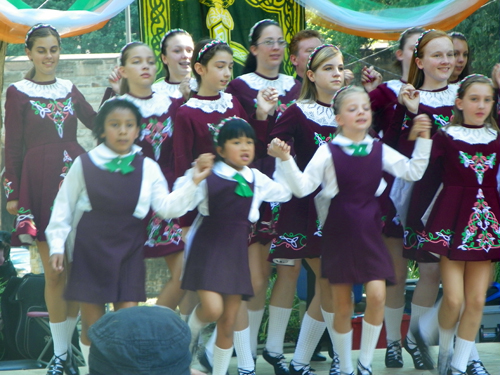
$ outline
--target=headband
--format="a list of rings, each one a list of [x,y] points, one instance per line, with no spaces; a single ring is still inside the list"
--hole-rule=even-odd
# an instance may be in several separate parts
[[[265,22],[269,22],[275,24],[277,24],[276,21],[275,21],[271,19],[263,19],[254,24],[250,30],[249,34],[248,39],[251,44],[252,40],[252,39],[255,29],[263,23]]]
[[[199,62],[201,58],[208,50],[217,45],[221,45],[223,44],[227,46],[229,45],[224,41],[216,39],[214,39],[214,40],[204,45],[204,46],[198,53],[197,57],[196,62]]]
[[[163,44],[166,39],[170,36],[175,33],[178,33],[189,34],[186,30],[178,28],[174,28],[176,29],[172,29],[166,32],[165,34],[162,38],[160,44],[161,48],[163,48]]]
[[[488,77],[484,75],[480,74],[470,74],[462,79],[458,84],[457,95],[457,99],[459,96],[459,94],[462,87],[463,83],[465,83],[468,79],[476,77],[481,77],[487,79],[490,83],[491,81],[492,80]]]
[[[228,122],[232,120],[242,120],[246,122],[245,120],[239,117],[235,116],[231,116],[223,119],[217,124],[207,124],[210,132],[213,138],[214,143],[217,144],[220,131],[221,128]]]
[[[454,37],[460,37],[464,39],[466,42],[467,40],[466,36],[463,33],[455,31],[454,32],[450,32],[448,35],[453,38]]]
[[[56,32],[57,34],[57,38],[60,44],[60,36],[56,28],[49,24],[38,24],[33,26],[28,30],[28,31],[25,38],[25,47],[28,48],[28,41],[32,33],[36,30],[43,28],[49,28]]]
[[[432,31],[437,31],[434,29],[430,29],[425,31],[420,35],[415,44],[414,51],[414,57],[417,57],[418,52],[418,48],[423,37],[428,33]]]
[[[330,44],[322,44],[314,49],[310,55],[308,59],[308,61],[306,65],[306,71],[309,70],[312,62],[317,53],[321,50],[328,47],[331,47],[335,49],[340,52],[339,48],[337,46]]]
[[[123,54],[127,48],[134,44],[141,45],[147,45],[142,42],[138,41],[133,41],[126,44],[121,48],[120,53],[120,59],[124,58],[123,57]]]
[[[340,93],[349,89],[355,86],[351,85],[347,85],[349,86],[344,86],[339,89],[334,95],[332,99],[332,107],[334,106],[335,102],[335,101]]]

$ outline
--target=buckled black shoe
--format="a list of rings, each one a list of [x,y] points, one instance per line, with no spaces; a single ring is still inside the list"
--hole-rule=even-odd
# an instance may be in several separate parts
[[[68,352],[68,355],[65,363],[64,370],[65,374],[68,375],[79,375],[80,373],[76,357],[70,352]]]
[[[385,366],[388,368],[402,368],[404,364],[402,354],[402,349],[401,344],[399,340],[392,342],[388,344],[386,351],[385,358]]]
[[[407,352],[411,355],[414,365],[415,369],[422,370],[430,370],[434,369],[434,365],[431,357],[428,352],[427,347],[425,347],[425,352],[422,352],[422,349],[417,344],[412,342],[406,336],[403,342],[403,346]],[[409,343],[415,345],[414,349],[409,347]]]
[[[264,349],[262,355],[265,360],[274,367],[274,369],[275,375],[288,375],[290,374],[289,369],[285,361],[285,358],[283,354],[277,353],[275,353],[279,355],[275,356],[272,356],[269,351],[265,348]]]
[[[483,364],[480,360],[473,360],[467,365],[466,374],[469,375],[490,375],[490,374],[486,369]]]

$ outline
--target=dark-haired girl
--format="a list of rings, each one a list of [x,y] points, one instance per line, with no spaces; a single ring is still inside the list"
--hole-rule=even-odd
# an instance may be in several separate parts
[[[5,116],[5,172],[3,178],[4,190],[7,197],[7,210],[17,218],[12,239],[14,245],[36,243],[45,271],[45,294],[54,346],[55,360],[49,369],[49,374],[59,375],[64,371],[75,374],[79,369],[67,360],[70,342],[77,318],[78,306],[66,303],[62,296],[66,280],[66,272],[56,273],[49,266],[49,249],[45,235],[45,229],[48,223],[53,203],[60,186],[75,158],[85,151],[77,142],[77,118],[86,126],[92,129],[95,112],[77,88],[69,81],[55,77],[60,55],[60,37],[56,29],[49,25],[39,24],[29,30],[26,37],[25,48],[27,56],[33,63],[33,67],[22,80],[11,85],[6,91]]]
[[[253,128],[244,120],[237,118],[229,118],[214,126],[214,133],[217,144],[217,153],[220,160],[214,166],[212,175],[198,188],[196,200],[199,214],[188,235],[188,254],[182,284],[183,289],[197,291],[201,302],[191,315],[188,323],[192,331],[191,348],[197,341],[201,329],[211,322],[217,321],[217,337],[214,348],[212,375],[222,375],[226,373],[233,350],[233,335],[236,318],[242,299],[246,300],[253,295],[248,256],[248,237],[252,223],[258,220],[260,202],[271,200],[281,202],[289,200],[291,196],[290,191],[257,170],[248,167],[254,159],[256,137]],[[181,180],[175,188],[185,188]],[[254,370],[239,373],[255,374]],[[187,177],[192,174],[188,170]]]
[[[208,155],[201,156],[190,181],[186,182],[184,189],[170,194],[167,183],[158,164],[140,153],[141,148],[134,143],[140,132],[141,113],[134,104],[126,100],[116,98],[105,102],[98,114],[93,132],[95,137],[102,143],[92,150],[76,159],[56,198],[46,234],[51,248],[50,267],[54,273],[63,272],[64,253],[73,260],[65,298],[70,301],[79,301],[81,305],[82,333],[82,343],[89,345],[88,328],[105,313],[105,304],[113,302],[115,309],[127,308],[145,300],[145,269],[143,260],[144,228],[142,221],[151,208],[162,218],[177,217],[185,213],[193,198],[198,183],[209,174],[212,157]]]

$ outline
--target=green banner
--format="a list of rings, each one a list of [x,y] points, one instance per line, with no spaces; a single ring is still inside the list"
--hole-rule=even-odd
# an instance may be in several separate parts
[[[293,0],[197,0],[140,0],[139,5],[141,36],[142,41],[150,45],[159,57],[160,51],[160,41],[165,32],[173,28],[182,28],[191,33],[195,42],[204,38],[216,38],[224,40],[232,47],[234,53],[235,67],[234,72],[235,76],[239,76],[249,49],[248,34],[250,29],[257,21],[268,18],[276,20],[283,29],[285,39],[289,42],[295,33],[303,29],[305,24],[304,9]],[[283,69],[284,73],[294,75],[294,70],[289,60],[288,50],[286,50]]]

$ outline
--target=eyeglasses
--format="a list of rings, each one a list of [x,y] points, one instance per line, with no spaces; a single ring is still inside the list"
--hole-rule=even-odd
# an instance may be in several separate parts
[[[267,39],[262,42],[255,44],[258,45],[263,45],[267,47],[274,47],[275,44],[277,44],[279,48],[284,48],[287,46],[287,42],[283,39],[275,40],[271,39]]]

